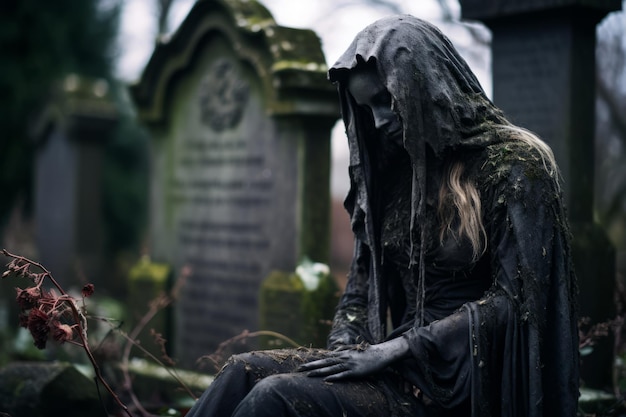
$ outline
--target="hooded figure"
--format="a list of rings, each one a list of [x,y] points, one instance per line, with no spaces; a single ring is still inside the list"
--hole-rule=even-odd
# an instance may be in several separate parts
[[[355,249],[347,285],[336,312],[326,350],[290,350],[250,353],[233,357],[188,416],[261,415],[332,416],[338,415],[551,417],[576,415],[578,392],[578,342],[575,300],[577,296],[575,277],[571,267],[568,226],[561,199],[558,171],[551,150],[533,134],[509,123],[486,96],[469,67],[444,35],[432,25],[410,16],[394,16],[377,21],[360,32],[329,73],[329,79],[337,85],[350,149],[350,191],[345,201],[355,238]]]
[[[550,150],[530,133],[511,125],[488,99],[470,69],[446,37],[436,27],[410,16],[382,18],[362,31],[328,73],[331,80],[337,84],[350,148],[351,189],[345,203],[356,239],[352,271],[329,338],[331,347],[364,341],[373,345],[402,333],[409,342],[412,357],[400,365],[406,378],[431,400],[445,408],[456,407],[469,400],[472,416],[575,416],[578,396],[578,346],[575,310],[576,286],[570,260],[568,225],[562,206],[556,168]],[[350,74],[363,68],[375,72],[390,95],[391,107],[403,125],[401,145],[408,155],[409,173],[403,177],[393,174],[403,171],[392,165],[389,176],[376,166],[372,142],[389,140],[372,130],[367,114],[354,99],[348,87]],[[401,263],[395,269],[415,286],[415,306],[410,321],[402,318],[411,305],[394,315],[399,295],[391,288],[388,256],[384,255],[390,242],[385,235],[385,202],[379,201],[382,195],[410,174],[410,216],[401,227],[408,228],[407,257],[404,272]],[[441,240],[441,226],[442,183],[448,182],[454,165],[465,168],[460,178],[475,186],[480,196],[479,204],[485,242],[479,257],[462,264],[468,243],[458,228],[458,211],[466,209],[463,205],[455,206],[455,218]],[[393,333],[388,336],[386,311],[392,314]],[[470,297],[482,284],[487,288],[477,297]],[[461,281],[478,281],[474,287]]]

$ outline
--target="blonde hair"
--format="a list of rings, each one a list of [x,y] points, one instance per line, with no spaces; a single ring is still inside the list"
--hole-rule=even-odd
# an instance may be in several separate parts
[[[464,165],[462,161],[457,159],[450,163],[439,191],[439,198],[438,213],[441,224],[439,239],[441,243],[448,232],[453,232],[452,225],[458,212],[459,223],[458,228],[455,232],[457,237],[465,236],[470,242],[473,253],[473,259],[476,260],[487,251],[487,236],[482,217],[480,193],[472,181],[463,177]],[[541,158],[545,169],[549,176],[555,179],[557,190],[560,191],[559,174],[554,155],[550,147],[538,137],[530,131],[513,125],[502,125],[498,128],[517,134],[510,135],[511,139],[518,140],[524,143],[538,152]]]
[[[480,193],[473,183],[463,178],[464,164],[458,160],[450,164],[448,171],[439,191],[439,200],[438,213],[441,221],[440,242],[444,239],[447,232],[452,232],[452,224],[458,212],[459,222],[457,233],[459,237],[465,235],[469,240],[472,247],[474,261],[486,251],[487,243],[487,236],[482,219]]]
[[[555,157],[552,150],[547,143],[540,139],[537,135],[526,129],[513,125],[503,125],[499,127],[507,131],[517,133],[517,135],[513,135],[514,138],[521,141],[538,151],[543,163],[543,165],[550,177],[554,178],[556,180],[557,189],[560,190],[559,174]]]

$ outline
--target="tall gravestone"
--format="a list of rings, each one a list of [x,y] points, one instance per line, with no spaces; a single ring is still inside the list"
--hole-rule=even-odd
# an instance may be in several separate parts
[[[329,247],[329,199],[330,132],[339,115],[335,89],[326,81],[326,66],[318,38],[312,31],[279,27],[265,8],[254,0],[201,0],[196,3],[172,38],[157,45],[140,80],[131,90],[141,119],[148,127],[152,137],[150,248],[151,260],[171,264],[176,272],[187,266],[191,270],[175,309],[174,354],[184,365],[192,365],[196,359],[215,350],[219,343],[246,330],[258,329],[258,294],[261,281],[274,270],[293,271],[299,259],[306,257],[318,262],[327,262]]]
[[[102,206],[102,186],[104,146],[117,122],[117,110],[108,92],[108,84],[105,80],[84,78],[73,74],[67,76],[61,85],[55,89],[33,123],[31,134],[36,144],[34,198],[35,235],[38,260],[52,272],[54,276],[68,288],[73,285],[81,287],[86,281],[94,283],[98,289],[104,282],[104,230]]]
[[[614,251],[604,232],[593,220],[593,198],[595,98],[595,45],[596,25],[608,12],[621,9],[621,0],[531,0],[522,2],[517,0],[461,0],[463,18],[482,21],[491,29],[493,36],[492,45],[493,95],[494,101],[514,123],[538,133],[553,149],[564,179],[564,190],[573,236],[573,255],[580,288],[580,315],[590,317],[594,323],[612,319],[615,311],[612,306],[615,277],[615,259]],[[582,378],[584,384],[598,388],[610,385],[612,358],[610,342],[606,341],[599,343],[594,354],[583,358]]]

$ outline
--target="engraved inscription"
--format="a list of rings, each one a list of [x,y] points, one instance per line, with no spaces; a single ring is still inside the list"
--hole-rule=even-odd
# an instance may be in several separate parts
[[[181,140],[173,158],[175,168],[166,185],[166,198],[175,208],[175,241],[179,262],[193,271],[183,290],[183,302],[178,305],[179,318],[177,325],[179,347],[183,346],[185,358],[196,359],[216,348],[219,343],[254,325],[254,319],[257,315],[257,294],[261,279],[267,274],[272,247],[271,231],[267,229],[268,217],[272,215],[272,201],[275,184],[268,161],[267,148],[256,142],[231,135],[208,133],[203,136],[189,136]]]

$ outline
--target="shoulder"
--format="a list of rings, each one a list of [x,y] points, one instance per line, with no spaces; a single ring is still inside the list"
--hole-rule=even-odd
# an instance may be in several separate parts
[[[511,138],[485,147],[471,168],[477,185],[481,191],[481,195],[487,198],[491,197],[501,202],[505,200],[509,202],[524,200],[531,198],[538,202],[557,197],[560,192],[560,188],[558,180],[558,170],[551,156],[537,146],[522,140]]]

